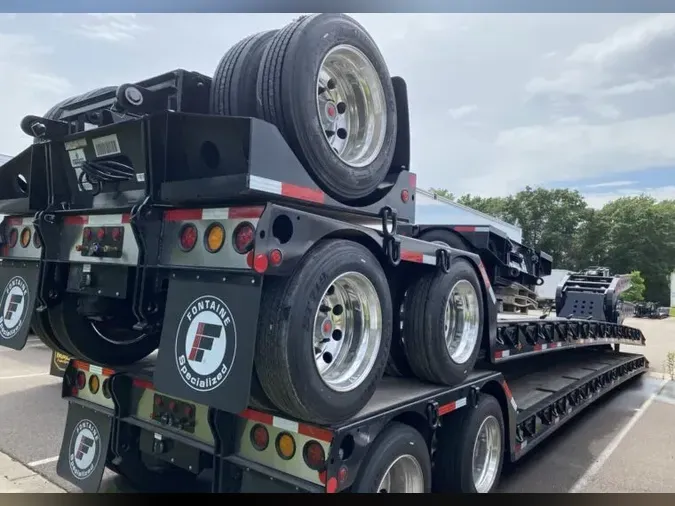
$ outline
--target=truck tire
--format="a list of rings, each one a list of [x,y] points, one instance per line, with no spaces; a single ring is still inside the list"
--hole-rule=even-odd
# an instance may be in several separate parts
[[[139,361],[153,352],[159,346],[160,332],[156,331],[150,334],[144,334],[131,328],[133,324],[130,318],[125,319],[123,315],[117,314],[115,319],[102,323],[94,323],[78,311],[79,300],[78,296],[71,294],[65,294],[61,303],[48,309],[50,323],[56,338],[67,349],[73,349],[72,356],[100,365],[104,365],[112,367],[129,365]]]
[[[431,486],[432,470],[429,449],[422,435],[414,428],[401,423],[393,422],[384,429],[371,445],[359,468],[359,473],[350,490],[355,493],[431,493]]]
[[[55,338],[49,322],[48,316],[46,311],[40,312],[35,311],[31,321],[31,333],[34,333],[42,343],[52,350],[53,350],[68,356],[72,355],[72,351],[68,350]]]
[[[433,480],[435,492],[446,493],[489,493],[495,490],[499,481],[505,453],[505,433],[503,416],[501,406],[495,397],[483,394],[475,408],[467,407],[446,416],[438,433],[437,459],[435,459],[434,475]],[[479,466],[480,471],[474,473],[475,464]],[[474,448],[479,450],[475,456]]]
[[[258,116],[277,126],[299,160],[317,184],[335,199],[346,202],[362,199],[372,193],[389,173],[394,154],[397,125],[395,94],[386,63],[374,41],[361,25],[351,18],[342,14],[318,14],[299,18],[276,33],[263,55],[258,76],[257,88]]]
[[[287,279],[265,279],[261,307],[265,309],[259,320],[255,367],[262,387],[269,399],[277,408],[293,417],[310,422],[328,424],[344,421],[358,412],[371,398],[384,372],[389,352],[392,328],[392,301],[387,279],[379,262],[366,247],[352,241],[334,239],[320,242],[306,254],[291,277]],[[359,327],[368,330],[359,332]],[[356,349],[362,351],[355,356]]]
[[[405,344],[403,336],[403,317],[405,309],[405,303],[401,302],[398,312],[394,312],[393,327],[392,337],[389,357],[385,373],[387,376],[404,378],[414,376],[408,362],[405,350]],[[404,295],[403,302],[405,299],[406,293]]]
[[[210,110],[212,114],[247,117],[257,117],[257,104],[256,91],[258,71],[264,50],[278,30],[271,30],[246,37],[230,48],[221,59],[215,71],[212,81],[210,99]]]
[[[476,363],[482,342],[484,305],[481,286],[477,274],[469,262],[463,259],[457,259],[452,264],[447,275],[437,269],[423,276],[409,288],[406,303],[403,331],[408,362],[415,375],[421,379],[450,386],[456,385],[466,378]]]

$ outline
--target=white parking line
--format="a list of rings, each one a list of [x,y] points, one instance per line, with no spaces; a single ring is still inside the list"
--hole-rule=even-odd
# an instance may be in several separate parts
[[[35,467],[55,462],[58,460],[59,456],[58,455],[56,456],[47,458],[31,462],[26,465],[29,467]]]
[[[569,493],[580,493],[588,484],[591,480],[600,470],[612,454],[618,447],[621,442],[644,414],[647,409],[661,393],[669,380],[663,380],[658,390],[649,397],[635,412],[629,421],[607,446],[594,462],[569,490]]]
[[[23,375],[13,376],[0,376],[0,380],[6,380],[21,379],[34,377],[45,376],[49,375],[48,371],[43,373],[39,373]]]

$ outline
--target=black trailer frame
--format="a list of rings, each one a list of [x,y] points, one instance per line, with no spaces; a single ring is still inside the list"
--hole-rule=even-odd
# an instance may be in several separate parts
[[[164,396],[153,384],[154,362],[149,360],[130,369],[116,372],[74,360],[70,362],[63,380],[63,396],[70,404],[57,470],[60,476],[88,492],[98,491],[106,464],[111,470],[141,469],[142,455],[182,469],[190,476],[209,470],[211,492],[304,492],[333,493],[348,490],[359,473],[360,465],[377,435],[392,422],[406,423],[421,433],[434,457],[436,436],[448,417],[461,410],[474,408],[483,395],[496,397],[502,408],[506,433],[505,458],[514,463],[588,406],[623,383],[647,371],[649,366],[645,356],[595,348],[569,351],[550,360],[531,361],[525,366],[475,370],[464,383],[451,388],[423,383],[415,379],[385,378],[370,403],[351,420],[339,425],[320,427],[305,425],[277,413],[249,409],[235,415],[185,400]],[[302,435],[327,442],[326,465],[312,482],[293,474],[281,465],[269,466],[244,451],[251,424],[276,427],[301,439]],[[83,423],[97,435],[96,464],[83,475],[73,464],[73,437],[82,431]],[[85,374],[86,386],[96,374],[108,390],[108,397],[94,396],[86,389],[77,387],[77,374]],[[166,416],[166,406],[173,402],[175,413],[187,406],[197,416],[188,421],[179,421],[180,416]],[[209,438],[194,428],[200,424],[208,426]],[[124,468],[124,461],[133,465]]]

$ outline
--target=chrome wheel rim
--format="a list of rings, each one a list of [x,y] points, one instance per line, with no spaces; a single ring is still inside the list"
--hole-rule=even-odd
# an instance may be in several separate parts
[[[478,431],[474,444],[472,460],[472,470],[474,486],[478,493],[488,493],[496,481],[502,448],[502,435],[498,420],[490,414],[482,423]]]
[[[367,166],[378,156],[384,143],[387,120],[386,100],[383,87],[375,68],[363,52],[351,45],[338,45],[328,52],[321,63],[316,84],[317,92],[316,108],[325,140],[343,163],[356,168]]]
[[[424,477],[421,465],[412,455],[401,455],[388,467],[377,489],[377,493],[424,493]]]
[[[452,288],[445,307],[444,322],[444,332],[446,347],[451,358],[456,364],[463,364],[468,361],[476,347],[479,337],[480,312],[477,294],[472,284],[467,280],[459,280]]]
[[[315,315],[313,331],[313,343],[315,364],[322,380],[331,389],[338,392],[345,392],[353,390],[362,384],[373,368],[380,348],[382,335],[382,312],[379,297],[374,286],[365,275],[355,272],[349,272],[341,275],[332,281],[324,293]]]

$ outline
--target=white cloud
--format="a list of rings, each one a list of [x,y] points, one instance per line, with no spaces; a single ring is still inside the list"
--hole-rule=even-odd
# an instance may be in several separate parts
[[[457,108],[447,110],[452,119],[458,120],[466,117],[472,114],[477,111],[478,107],[473,104],[471,105],[464,105]]]
[[[133,41],[138,33],[148,30],[148,27],[138,23],[136,20],[136,14],[89,14],[90,17],[97,21],[81,24],[75,31],[84,37],[112,42],[118,42]]]
[[[43,112],[69,92],[72,86],[69,80],[50,71],[46,63],[53,54],[52,47],[43,45],[31,34],[0,33],[0,96],[3,97],[2,116],[0,123],[0,153],[14,155],[30,143],[30,139],[19,130],[19,123],[24,116]]]
[[[583,194],[589,206],[597,209],[612,201],[622,197],[640,196],[644,194],[652,196],[658,201],[670,199],[675,199],[675,185],[670,185],[656,188],[624,189],[611,192],[592,192]]]
[[[586,185],[586,188],[595,188],[614,187],[627,186],[632,185],[637,183],[634,181],[611,181],[609,182],[600,183],[594,184]]]

